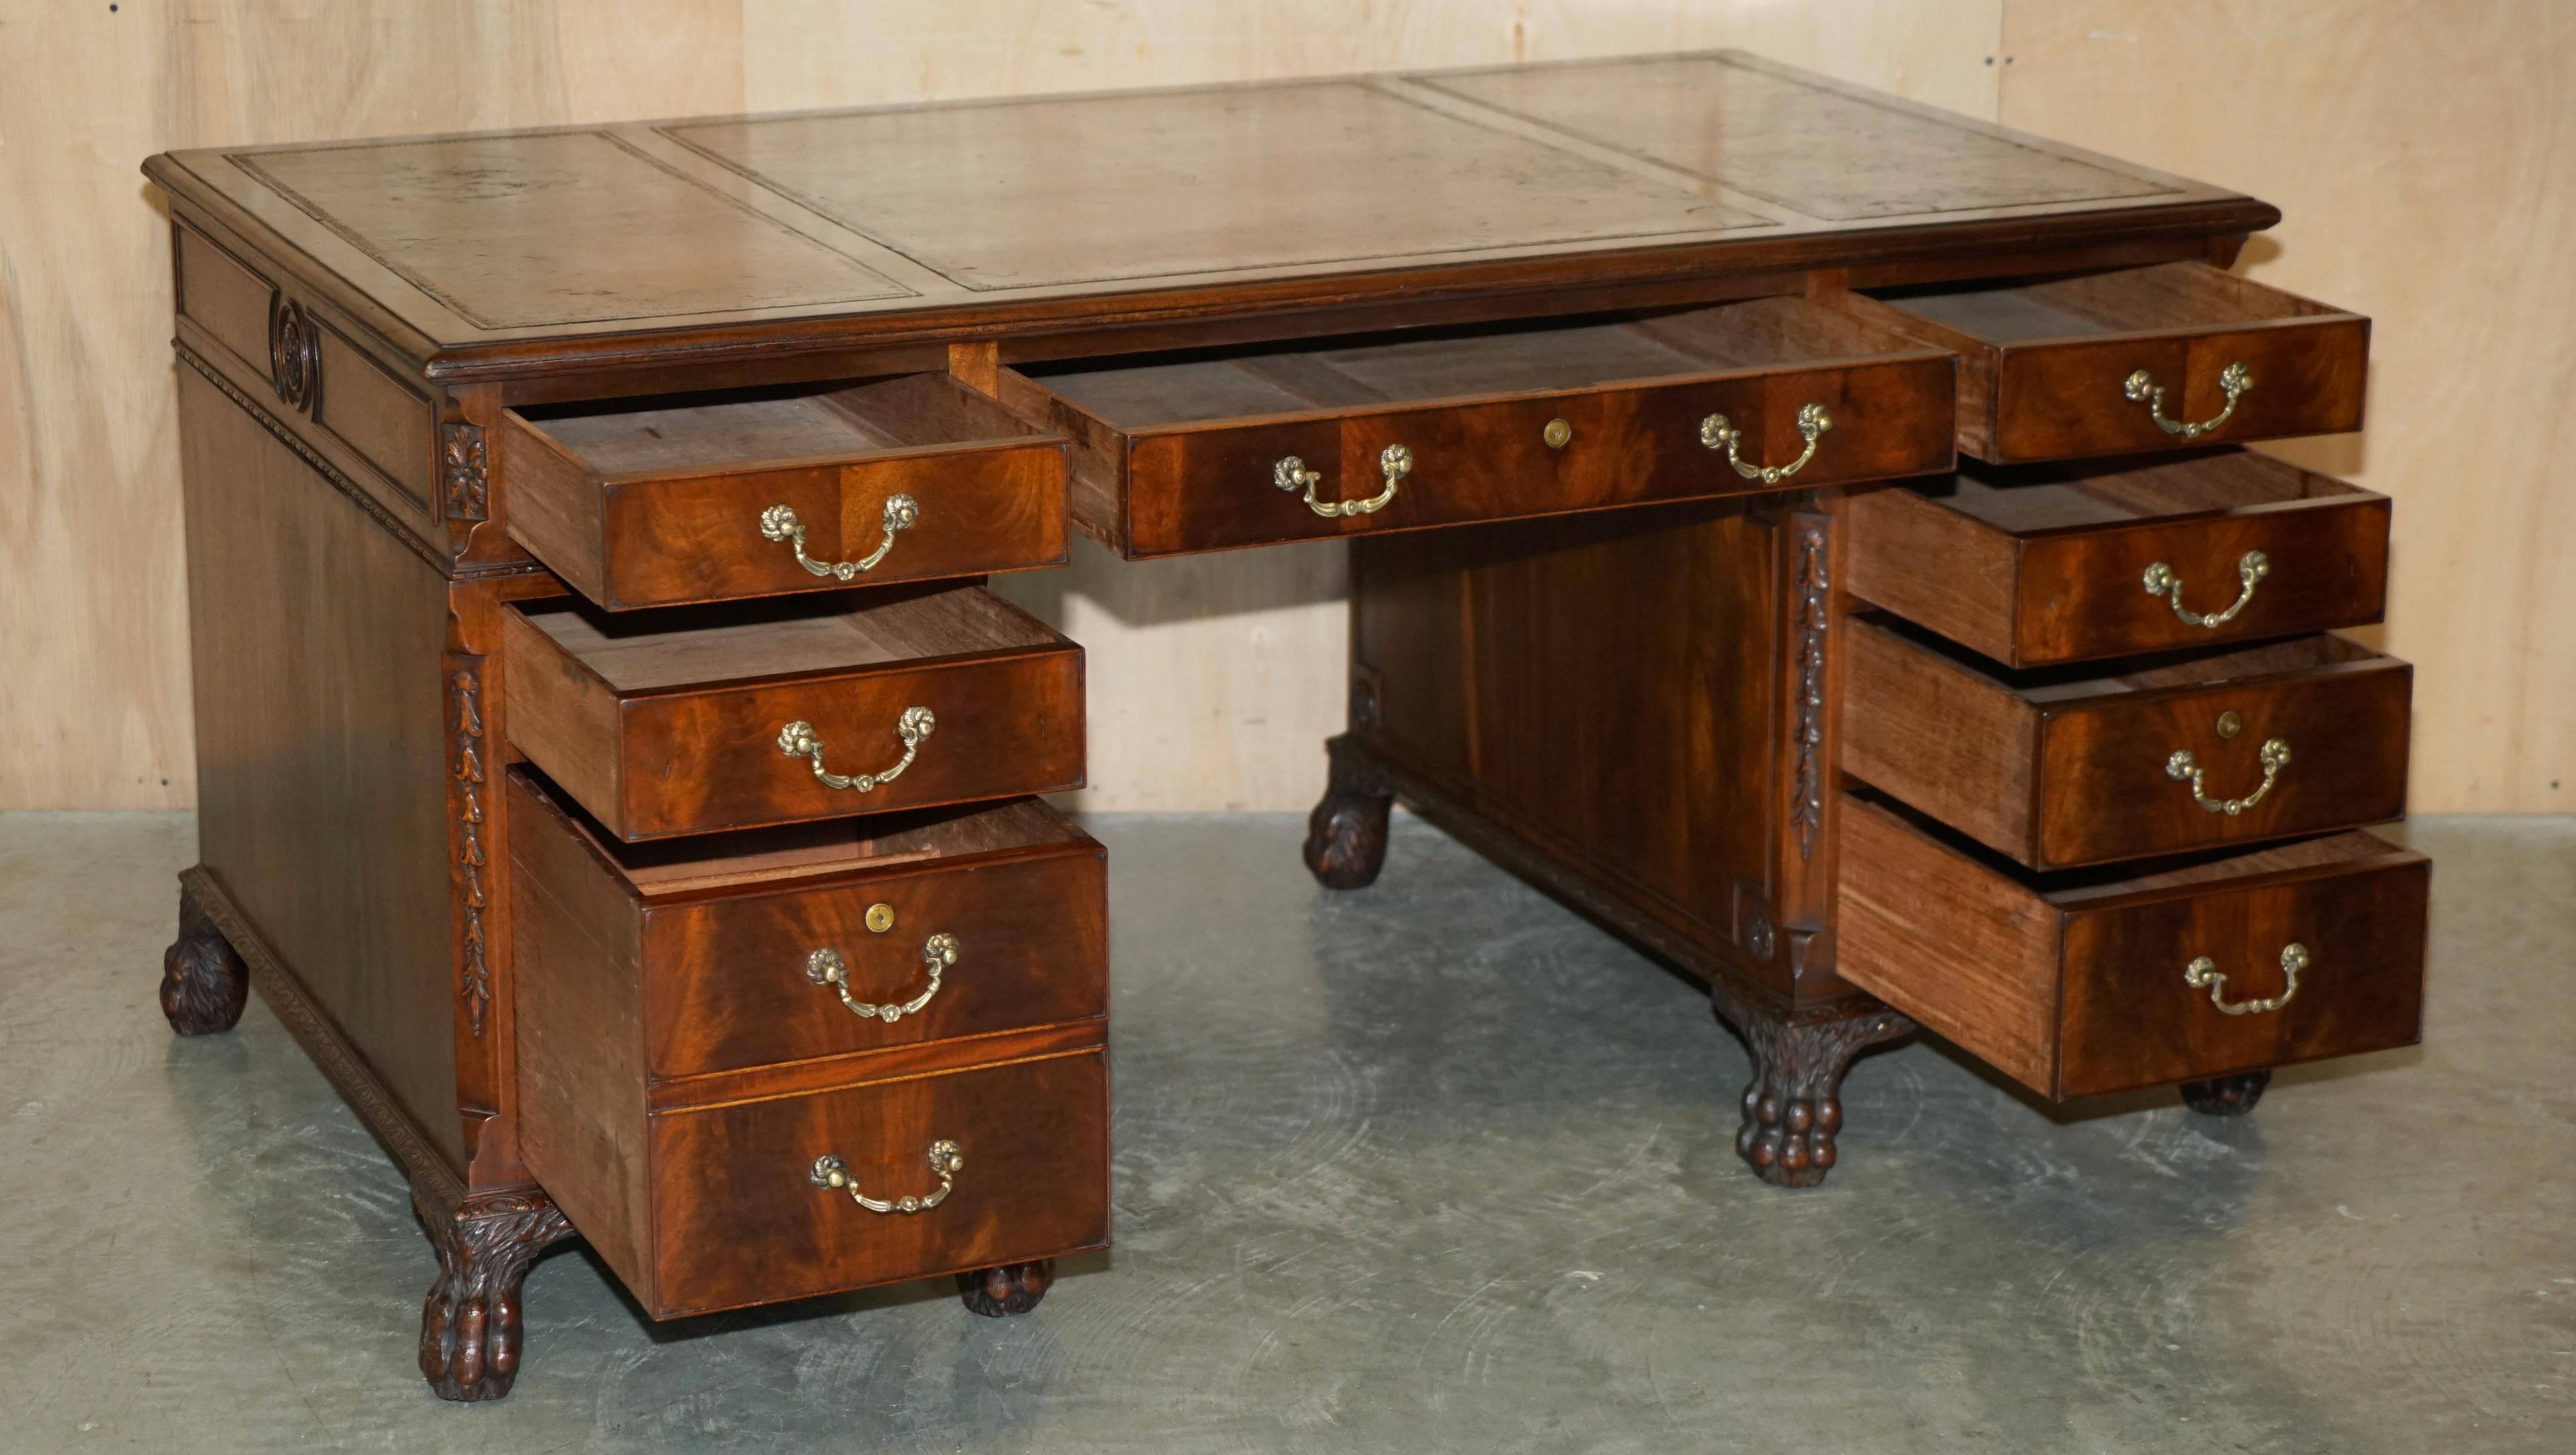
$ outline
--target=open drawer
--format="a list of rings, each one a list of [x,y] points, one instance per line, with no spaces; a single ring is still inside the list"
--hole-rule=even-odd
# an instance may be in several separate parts
[[[2061,868],[2264,840],[2397,819],[2404,812],[2412,667],[2336,636],[2319,635],[2213,654],[2019,672],[1992,671],[1956,648],[1893,620],[1853,617],[1847,623],[1842,765],[1845,771],[2034,869]]]
[[[1083,659],[1080,647],[981,588],[916,586],[778,602],[609,614],[560,598],[511,606],[503,618],[503,652],[509,690],[505,735],[610,832],[628,841],[1065,790],[1081,785],[1085,755]]]
[[[2247,450],[2225,449],[2185,457],[2088,466],[1972,467],[1943,478],[1857,495],[1848,503],[1848,591],[2008,666],[2029,667],[2355,626],[2380,620],[2385,602],[2391,503],[2382,496]]]
[[[851,584],[950,578],[1060,564],[1065,560],[1064,446],[944,374],[917,374],[836,386],[561,405],[504,413],[502,456],[511,535],[594,603],[611,610],[826,589]]]
[[[1920,343],[1952,350],[1961,357],[1957,434],[1959,449],[1989,463],[2016,463],[2353,430],[2361,425],[2369,320],[2198,263],[2174,263],[2041,281],[1973,284],[1840,296],[1840,307]]]
[[[1921,474],[1950,468],[1954,362],[1946,351],[1909,342],[1899,331],[1785,296],[1641,318],[1367,338],[1299,348],[1242,349],[1053,364],[1002,373],[1001,398],[1025,417],[1072,440],[1072,514],[1088,532],[1136,557]]]
[[[2031,876],[1995,863],[1862,796],[1845,800],[1838,906],[1838,973],[2042,1095],[2062,1099],[2199,1079],[2411,1044],[2420,1039],[2429,861],[2362,831],[2156,867]]]

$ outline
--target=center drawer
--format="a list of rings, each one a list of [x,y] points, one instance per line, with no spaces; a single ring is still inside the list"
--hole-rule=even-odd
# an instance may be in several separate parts
[[[2033,868],[2050,869],[2261,840],[2394,819],[2403,813],[2409,736],[2411,667],[2336,636],[2316,636],[2214,654],[2018,672],[1998,670],[1899,621],[1863,615],[1848,622],[1842,765],[1847,772]]]
[[[1048,365],[1003,372],[1000,397],[1024,417],[1072,439],[1073,515],[1089,532],[1137,557],[1911,475],[1950,467],[1954,361],[1946,351],[1914,345],[1893,329],[1785,296],[1617,321],[1375,337],[1309,347],[1218,351]]]
[[[1020,610],[977,588],[913,586],[809,599],[610,614],[562,598],[513,606],[503,615],[503,652],[509,688],[506,736],[613,834],[627,841],[1073,789],[1083,781],[1084,693],[1082,649]]]
[[[1052,1257],[1108,1239],[1104,858],[1100,846],[1040,802],[926,811],[637,846],[605,837],[521,767],[507,782],[521,1150],[532,1171],[653,1317],[669,1317]]]
[[[511,535],[588,599],[610,610],[829,589],[841,585],[960,577],[1061,564],[1065,558],[1064,441],[1037,431],[945,374],[916,374],[835,385],[561,405],[504,413],[501,444]]]

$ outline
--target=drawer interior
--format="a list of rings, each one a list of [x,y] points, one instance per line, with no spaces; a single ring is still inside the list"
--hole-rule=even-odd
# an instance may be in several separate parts
[[[833,384],[649,397],[526,408],[515,412],[516,420],[604,478],[689,475],[811,459],[850,459],[926,447],[943,447],[1037,436],[1041,432],[948,375],[923,373]]]
[[[1986,527],[2018,538],[2063,530],[2091,530],[2315,501],[2376,498],[2372,492],[2250,451],[2230,448],[2191,457],[2114,463],[2089,469],[2047,465],[2012,467],[1970,465],[1949,478],[1904,487]]]
[[[2075,276],[1874,292],[1872,296],[1957,333],[1997,346],[2187,329],[2208,329],[2340,315],[2341,311],[2199,263],[2177,263]]]
[[[1873,613],[1863,619],[1994,683],[2020,700],[2042,706],[2115,697],[2170,688],[2185,688],[2309,673],[2347,664],[2387,662],[2386,656],[2340,636],[2320,634],[2223,651],[2041,668],[2006,669],[1901,620]]]
[[[740,885],[782,883],[821,876],[1027,850],[1082,841],[1086,836],[1071,821],[1037,799],[910,811],[635,843],[621,841],[595,823],[567,796],[545,791],[532,769],[527,772],[537,797],[638,895],[648,900]]]
[[[1648,316],[1352,338],[1294,347],[1233,349],[1028,366],[1020,372],[1050,392],[1124,431],[1216,421],[1431,400],[1590,388],[1616,383],[1749,370],[1910,352],[1918,347],[1889,329],[1797,298],[1774,297]]]
[[[1019,609],[976,587],[902,588],[764,602],[609,613],[566,598],[522,606],[517,614],[566,656],[578,661],[620,697],[763,678],[916,663],[950,656],[981,656],[1066,646],[1065,639]]]

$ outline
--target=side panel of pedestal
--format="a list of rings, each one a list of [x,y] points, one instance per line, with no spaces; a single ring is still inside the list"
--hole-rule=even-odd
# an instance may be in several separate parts
[[[441,664],[449,627],[449,585],[443,574],[207,377],[183,362],[178,369],[185,482],[202,859],[257,934],[454,1169],[469,1159],[458,1096],[450,910],[449,739]]]
[[[1520,525],[1356,540],[1352,730],[1369,748],[1545,855],[1552,869],[1651,919],[1686,950],[1686,968],[1714,977],[1731,971],[1783,999],[1816,993],[1793,972],[1819,926],[1800,897],[1794,802],[1801,793],[1793,695],[1798,673],[1796,514],[1735,503],[1562,518]]]

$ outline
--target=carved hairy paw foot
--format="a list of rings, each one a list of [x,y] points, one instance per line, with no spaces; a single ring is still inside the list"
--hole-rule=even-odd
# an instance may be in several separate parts
[[[468,1402],[500,1399],[509,1393],[519,1367],[521,1340],[520,1287],[528,1266],[544,1247],[573,1233],[568,1221],[542,1191],[530,1190],[471,1199],[443,1224],[433,1218],[430,1231],[442,1269],[424,1303],[419,1367],[439,1398]]]
[[[177,937],[165,952],[159,1004],[175,1033],[190,1036],[228,1031],[236,1025],[246,1003],[248,988],[247,967],[193,895],[182,887]]]
[[[2180,1088],[2183,1101],[2193,1112],[2213,1116],[2244,1116],[2254,1109],[2268,1085],[2273,1072],[2264,1069],[2201,1081],[2184,1082]]]
[[[1864,1048],[1908,1034],[1916,1028],[1910,1019],[1882,1007],[1837,1019],[1790,1022],[1730,993],[1722,981],[1711,988],[1717,1012],[1735,1025],[1750,1053],[1754,1073],[1741,1098],[1743,1119],[1736,1144],[1739,1155],[1763,1181],[1788,1188],[1819,1185],[1837,1160],[1836,1137],[1844,1121],[1838,1088],[1849,1066]]]
[[[1355,762],[1338,739],[1330,744],[1331,774],[1327,790],[1310,815],[1309,830],[1304,847],[1304,862],[1320,883],[1331,889],[1350,890],[1369,886],[1379,874],[1385,858],[1392,790],[1370,770]]]
[[[1036,1307],[1052,1283],[1054,1267],[1052,1259],[1004,1266],[956,1275],[961,1299],[968,1311],[987,1317],[1004,1317],[1026,1313]]]

